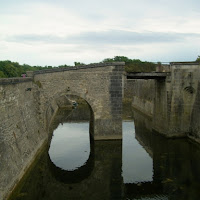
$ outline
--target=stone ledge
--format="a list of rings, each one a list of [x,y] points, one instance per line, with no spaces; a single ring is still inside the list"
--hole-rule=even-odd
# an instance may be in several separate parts
[[[1,85],[16,84],[25,82],[29,82],[33,80],[32,78],[28,77],[24,78],[1,78],[0,81],[0,85]]]

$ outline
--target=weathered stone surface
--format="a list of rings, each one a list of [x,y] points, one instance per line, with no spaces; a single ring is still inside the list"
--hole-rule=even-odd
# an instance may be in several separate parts
[[[171,66],[171,76],[163,82],[156,81],[155,113],[154,114],[154,126],[157,131],[162,133],[170,137],[173,136],[185,136],[191,134],[191,130],[195,136],[199,135],[195,133],[194,128],[194,124],[196,124],[197,119],[195,119],[198,115],[195,111],[198,107],[194,100],[198,98],[199,89],[198,86],[200,74],[200,65],[193,63],[173,63]],[[191,118],[193,115],[193,119]]]
[[[0,120],[1,124],[0,129],[0,199],[4,199],[5,195],[13,188],[18,181],[23,175],[26,168],[30,165],[34,158],[37,152],[41,147],[47,137],[47,135],[45,131],[42,127],[39,122],[38,115],[38,105],[36,93],[37,87],[29,79],[29,82],[23,81],[26,79],[17,79],[19,80],[18,84],[12,84],[14,79],[11,79],[11,84],[6,84],[0,85]],[[31,91],[26,89],[31,88]]]

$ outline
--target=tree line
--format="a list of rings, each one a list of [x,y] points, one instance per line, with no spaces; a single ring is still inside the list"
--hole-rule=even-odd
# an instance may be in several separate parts
[[[53,66],[31,66],[27,64],[20,65],[18,62],[14,62],[7,60],[5,61],[0,61],[0,78],[20,77],[28,71],[35,71],[39,70],[57,68],[70,67],[72,66],[66,65],[61,65],[57,67]],[[113,58],[107,58],[102,61],[101,62],[101,63],[112,62],[125,62],[125,71],[128,72],[151,72],[156,70],[156,66],[161,64],[160,62],[156,63],[149,62],[145,61],[142,61],[138,59],[131,59],[127,57],[123,56],[116,56]],[[74,65],[77,66],[81,65],[85,65],[84,63],[78,62],[74,62]],[[200,62],[200,56],[199,55],[195,62]]]
[[[56,68],[52,66],[31,66],[27,64],[20,65],[18,62],[14,62],[7,60],[5,61],[0,61],[0,78],[5,78],[16,77],[20,77],[28,71],[36,71],[40,70]],[[70,67],[67,65],[60,65],[59,68],[66,67]]]

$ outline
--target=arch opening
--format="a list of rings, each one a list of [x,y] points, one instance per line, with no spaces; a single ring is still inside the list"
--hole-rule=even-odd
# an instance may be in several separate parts
[[[94,120],[94,116],[93,111],[90,105],[87,101],[82,98],[75,95],[66,95],[65,99],[61,98],[57,102],[59,107],[57,112],[51,124],[51,131],[50,135],[52,135],[51,139],[49,142],[49,156],[52,163],[58,168],[68,171],[76,171],[83,166],[87,165],[88,161],[91,156],[91,144],[93,140],[93,130],[94,126],[93,124]]]

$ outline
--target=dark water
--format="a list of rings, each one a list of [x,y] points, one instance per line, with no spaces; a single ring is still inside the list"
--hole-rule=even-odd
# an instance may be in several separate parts
[[[200,199],[200,150],[197,145],[191,143],[184,139],[166,139],[155,133],[151,130],[151,120],[134,111],[128,113],[129,117],[129,121],[123,121],[123,141],[90,141],[89,133],[89,112],[81,107],[73,111],[72,115],[67,118],[69,111],[65,110],[61,110],[58,114],[52,126],[53,137],[50,143],[50,148],[46,148],[38,161],[31,171],[20,185],[11,198],[17,200],[40,200],[91,199],[93,200],[98,199],[141,199],[145,200],[156,199],[162,199],[183,200],[181,199],[195,200]]]

